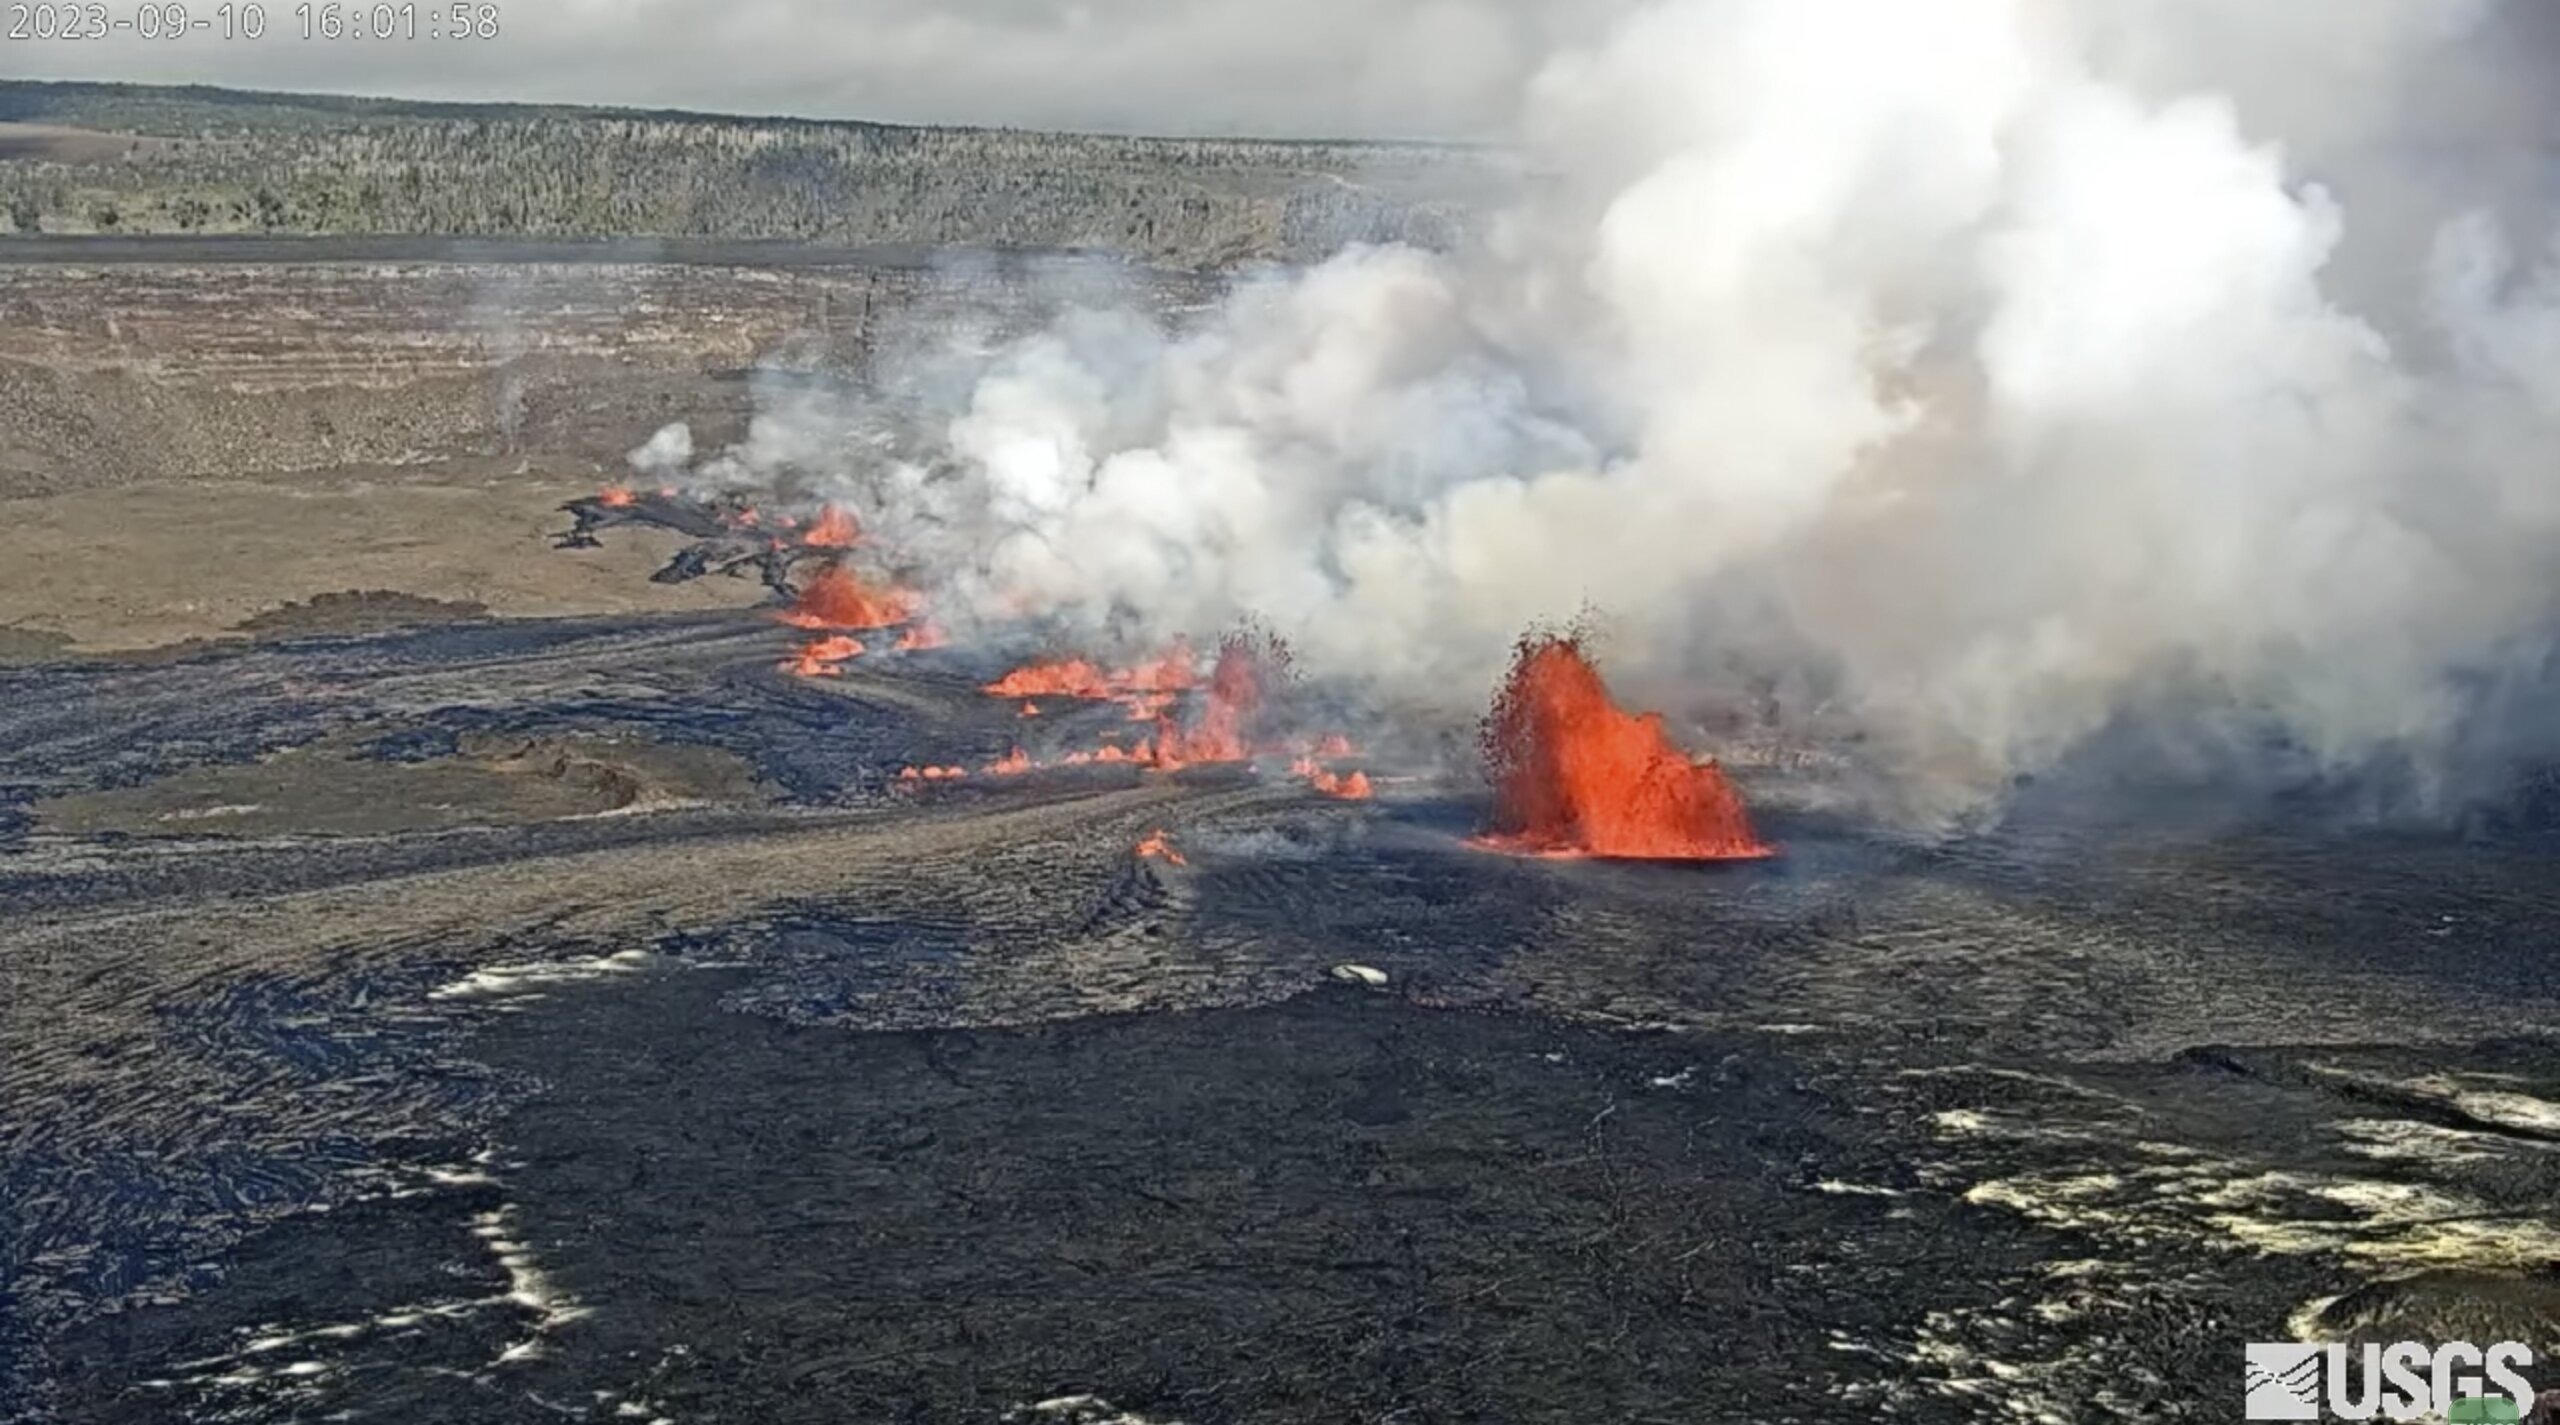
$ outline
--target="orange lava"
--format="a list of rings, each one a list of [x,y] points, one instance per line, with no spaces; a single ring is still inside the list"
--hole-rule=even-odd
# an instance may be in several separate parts
[[[865,653],[865,647],[858,639],[843,635],[831,635],[812,640],[802,646],[791,659],[785,660],[779,667],[801,677],[842,676],[842,663]]]
[[[1159,656],[1107,672],[1093,661],[1078,657],[1044,659],[1020,666],[981,688],[987,694],[1020,700],[1016,715],[1029,718],[1043,714],[1035,699],[1068,698],[1117,701],[1129,709],[1130,720],[1152,724],[1152,736],[1127,749],[1112,745],[1063,755],[1059,764],[1126,763],[1170,771],[1193,763],[1246,761],[1254,755],[1249,726],[1262,708],[1266,684],[1286,667],[1286,648],[1266,636],[1239,634],[1225,640],[1205,688],[1201,688],[1196,659],[1187,645],[1177,642]],[[1174,713],[1185,693],[1197,688],[1203,692],[1195,721],[1187,727]],[[1349,753],[1349,744],[1336,737],[1330,743]]]
[[[1321,772],[1310,782],[1317,791],[1327,796],[1345,800],[1368,800],[1374,795],[1372,786],[1364,771],[1356,770],[1339,776],[1329,772]]]
[[[812,629],[859,630],[885,628],[906,622],[917,614],[916,596],[898,589],[872,589],[846,568],[836,566],[822,570],[800,594],[791,610],[781,616],[782,621],[797,627]]]
[[[605,487],[598,495],[598,502],[604,506],[618,508],[631,506],[637,498],[631,490],[621,487]]]
[[[1138,843],[1134,849],[1136,855],[1142,858],[1161,858],[1175,865],[1187,865],[1186,861],[1182,854],[1169,843],[1166,832],[1160,827]]]
[[[987,766],[985,770],[991,775],[1019,775],[1033,770],[1035,765],[1023,749],[1016,747],[1003,757]]]
[[[911,766],[902,770],[898,778],[903,782],[957,780],[966,778],[969,774],[965,768],[954,766],[931,766],[917,767]]]
[[[1169,708],[1177,695],[1197,684],[1196,662],[1188,646],[1178,642],[1158,657],[1109,671],[1082,657],[1040,660],[1015,669],[982,688],[986,694],[1013,698],[1066,697],[1090,700],[1117,699],[1130,708],[1132,720],[1151,720]]]
[[[1313,789],[1325,796],[1346,800],[1369,800],[1374,794],[1373,787],[1365,772],[1356,769],[1346,774],[1338,774],[1322,766],[1312,758],[1302,757],[1292,764],[1291,774],[1306,780]]]
[[[836,505],[829,504],[799,537],[805,546],[824,548],[850,548],[859,541],[861,533],[859,525],[851,515]]]
[[[1094,699],[1110,697],[1113,690],[1101,670],[1086,660],[1074,658],[1032,663],[1015,669],[981,689],[987,694],[1006,697],[1059,696]]]
[[[1135,693],[1172,694],[1189,689],[1197,684],[1196,660],[1187,644],[1177,641],[1164,653],[1152,660],[1144,661],[1114,672],[1110,679],[1115,691]]]
[[[1514,852],[1618,858],[1701,860],[1752,859],[1774,854],[1755,836],[1738,793],[1713,762],[1694,762],[1666,739],[1658,713],[1630,714],[1615,705],[1599,675],[1573,638],[1525,638],[1482,730],[1482,746],[1495,792],[1493,824],[1478,844]]]
[[[1200,720],[1188,730],[1178,726],[1170,715],[1158,715],[1153,761],[1160,769],[1173,770],[1190,763],[1246,761],[1253,754],[1246,738],[1248,725],[1262,705],[1266,661],[1276,658],[1275,651],[1251,636],[1237,635],[1224,640],[1210,678]]]
[[[895,645],[897,650],[908,652],[923,651],[941,648],[947,645],[948,639],[938,625],[928,620],[915,623],[903,630]]]

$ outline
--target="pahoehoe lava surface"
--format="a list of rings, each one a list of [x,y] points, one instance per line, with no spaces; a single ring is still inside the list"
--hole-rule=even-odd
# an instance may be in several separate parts
[[[1092,768],[901,789],[902,765],[987,762],[1026,733],[967,650],[860,659],[823,683],[777,675],[773,626],[746,615],[475,623],[281,639],[164,658],[0,668],[0,1420],[988,1420],[1075,1395],[1154,1421],[1731,1419],[2228,1418],[2239,1344],[2289,1327],[2560,1342],[2560,1058],[2552,1053],[2551,846],[2253,827],[2131,831],[2024,813],[2001,833],[1927,846],[1807,817],[1765,816],[1783,860],[1712,868],[1519,860],[1466,846],[1480,808],[1467,787],[1407,784],[1368,804],[1330,802],[1285,779]],[[387,803],[294,820],[341,761]],[[1131,853],[1162,828],[1183,864]],[[1385,972],[1383,988],[1333,976],[1346,961]]]

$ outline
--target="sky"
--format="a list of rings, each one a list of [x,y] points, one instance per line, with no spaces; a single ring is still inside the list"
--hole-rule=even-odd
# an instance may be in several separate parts
[[[264,36],[0,41],[0,76],[198,84],[434,99],[548,101],[807,117],[1215,136],[1507,139],[1534,78],[1555,54],[1594,44],[1637,0],[729,0],[469,0],[500,17],[495,38],[429,39],[424,16],[454,2],[418,0],[417,38],[303,39],[298,0],[264,0]],[[2342,16],[2406,7],[2458,16],[2490,11],[2494,45],[2520,70],[2546,75],[2560,58],[2560,5],[2543,0],[2394,0],[2393,6],[2343,5]],[[2554,85],[2507,85],[2486,98],[2451,76],[2424,107],[2461,115],[2441,136],[2458,143],[2481,130],[2552,132]],[[2281,96],[2286,72],[2304,65],[2297,26],[2267,23],[2265,45],[2237,55],[2253,86]],[[2278,133],[2317,127],[2318,114],[2269,114]],[[2334,74],[2297,86],[2313,106],[2331,102]],[[2202,0],[2127,0],[2126,20],[2155,3],[2175,13]],[[2160,76],[2219,88],[2232,74]],[[198,14],[210,14],[219,0],[191,0]],[[2532,115],[2511,112],[2521,93]]]
[[[266,0],[264,37],[6,42],[0,72],[16,76],[185,83],[442,99],[554,101],[923,123],[955,123],[1126,132],[1289,137],[1495,138],[1542,55],[1593,32],[1620,6],[1613,0],[842,0],[498,0],[497,38],[429,40],[422,5],[419,38],[304,40],[296,0]]]

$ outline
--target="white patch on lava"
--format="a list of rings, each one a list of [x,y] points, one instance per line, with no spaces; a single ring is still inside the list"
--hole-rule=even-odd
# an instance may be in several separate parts
[[[1824,1194],[1843,1196],[1861,1196],[1896,1199],[1908,1196],[1903,1191],[1878,1185],[1858,1183],[1835,1179],[1820,1179],[1811,1184],[1812,1190]]]
[[[540,997],[542,991],[564,985],[635,973],[662,963],[664,958],[646,949],[632,949],[598,957],[569,960],[531,961],[483,966],[454,981],[429,990],[429,999],[439,1001],[462,999],[509,1001],[527,1001]]]
[[[243,803],[239,804],[226,804],[197,808],[181,808],[162,813],[155,819],[161,821],[192,821],[251,815],[267,809],[263,804]]]
[[[1119,1409],[1102,1397],[1091,1394],[1072,1394],[1050,1398],[1007,1411],[1002,1418],[1008,1425],[1075,1425],[1182,1425],[1179,1421],[1155,1419]]]
[[[473,1217],[471,1231],[485,1243],[509,1276],[510,1288],[504,1299],[539,1314],[530,1335],[501,1352],[497,1360],[500,1364],[528,1359],[540,1354],[546,1335],[557,1328],[590,1314],[590,1310],[556,1287],[538,1263],[529,1245],[516,1236],[515,1209],[511,1203]]]
[[[555,1331],[592,1313],[552,1281],[519,1231],[514,1204],[504,1203],[468,1218],[467,1230],[491,1253],[507,1277],[507,1289],[494,1295],[407,1303],[363,1320],[297,1328],[274,1324],[252,1328],[234,1350],[177,1364],[175,1376],[141,1383],[154,1391],[311,1388],[348,1369],[338,1354],[366,1342],[493,1311],[522,1312],[531,1317],[526,1333],[486,1363],[496,1367],[535,1358]],[[358,1201],[398,1200],[496,1184],[493,1152],[484,1150],[463,1164],[431,1165],[358,1173],[363,1182],[383,1184],[358,1193]],[[287,1354],[294,1358],[273,1366],[267,1361]],[[656,1408],[643,1404],[641,1412],[657,1419]]]
[[[2378,1161],[2456,1169],[2519,1151],[2550,1152],[2560,1145],[2535,1143],[2404,1119],[2351,1119],[2334,1125],[2348,1152]]]

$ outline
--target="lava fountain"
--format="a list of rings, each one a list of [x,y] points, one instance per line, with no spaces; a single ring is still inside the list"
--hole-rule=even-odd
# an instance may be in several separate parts
[[[860,526],[853,516],[838,506],[829,503],[801,535],[801,543],[809,547],[842,549],[851,548],[860,541]]]
[[[917,597],[900,589],[874,589],[843,566],[832,566],[819,573],[799,595],[793,607],[780,618],[795,627],[817,630],[867,630],[885,628],[908,622],[919,610]]]
[[[1263,705],[1266,684],[1286,672],[1287,651],[1274,641],[1239,632],[1224,639],[1206,689],[1206,700],[1196,727],[1181,728],[1169,712],[1158,713],[1153,746],[1156,766],[1173,771],[1188,763],[1241,762],[1253,757],[1249,725]]]
[[[1553,636],[1524,639],[1480,734],[1495,797],[1492,825],[1477,844],[1527,854],[1639,859],[1722,860],[1763,858],[1775,853],[1755,835],[1739,795],[1713,761],[1694,761],[1668,740],[1657,713],[1630,714],[1618,706],[1576,640]]]
[[[938,625],[928,620],[921,620],[905,628],[894,645],[897,650],[907,652],[929,651],[947,646],[949,638]]]

